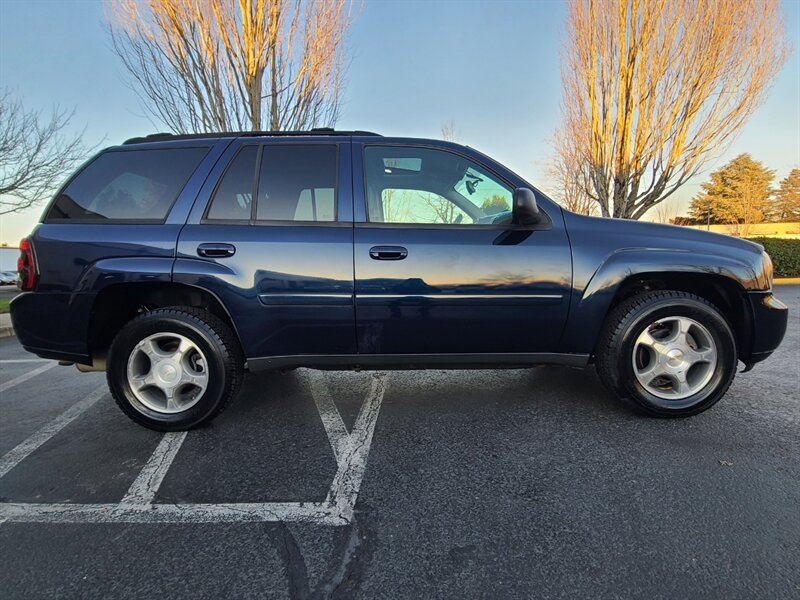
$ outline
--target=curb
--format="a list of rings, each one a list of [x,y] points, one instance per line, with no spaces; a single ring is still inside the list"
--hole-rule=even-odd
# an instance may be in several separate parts
[[[3,326],[5,327],[0,327],[0,338],[10,337],[15,335],[15,333],[13,327],[9,326]]]

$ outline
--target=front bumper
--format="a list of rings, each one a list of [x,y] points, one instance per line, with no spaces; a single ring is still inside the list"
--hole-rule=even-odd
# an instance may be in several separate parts
[[[759,292],[749,292],[747,296],[750,305],[752,318],[752,335],[749,355],[745,361],[748,369],[754,364],[765,360],[780,344],[786,331],[788,319],[788,307],[775,297],[771,291],[761,291]]]

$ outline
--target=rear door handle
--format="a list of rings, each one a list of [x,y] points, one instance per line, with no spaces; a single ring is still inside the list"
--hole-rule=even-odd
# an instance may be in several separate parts
[[[406,248],[398,246],[375,246],[370,249],[369,253],[371,258],[377,260],[401,260],[406,258],[408,254],[408,250]]]
[[[210,258],[223,258],[233,256],[235,253],[235,245],[224,243],[201,243],[197,249],[197,255]]]

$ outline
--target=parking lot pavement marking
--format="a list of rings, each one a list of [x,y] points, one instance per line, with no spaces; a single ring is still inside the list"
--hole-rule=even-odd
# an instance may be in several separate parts
[[[365,471],[375,426],[385,392],[387,377],[385,373],[379,373],[374,376],[369,393],[361,408],[357,417],[341,460],[338,464],[338,469],[333,481],[327,498],[328,502],[338,507],[340,513],[348,522],[352,520],[353,513]]]
[[[104,503],[88,504],[0,503],[0,522],[49,523],[196,523],[281,522],[301,522],[319,525],[342,526],[349,523],[334,506],[324,503],[285,502],[279,503],[178,504],[125,505]]]
[[[162,504],[153,502],[157,490],[186,437],[186,432],[166,433],[120,503],[75,504],[71,503],[0,503],[0,522],[51,523],[216,523],[239,522],[301,522],[318,525],[341,526],[351,522],[364,473],[378,415],[386,388],[386,373],[377,373],[373,377],[369,391],[349,434],[321,375],[314,373],[309,375],[312,393],[332,448],[337,458],[337,470],[325,502],[208,503]],[[0,478],[103,396],[108,390],[104,386],[73,406],[0,459]]]
[[[58,365],[58,363],[48,361],[49,364],[46,364],[33,370],[8,381],[4,383],[0,384],[0,393],[1,393],[34,377],[49,370],[50,369]]]
[[[47,362],[48,363],[53,362],[49,359],[41,359],[37,358],[35,359],[0,359],[0,365],[7,364],[35,363],[43,363]]]
[[[151,504],[168,470],[186,437],[187,432],[169,432],[164,435],[148,461],[132,484],[121,502],[123,504],[146,505]]]
[[[337,466],[339,466],[349,443],[350,437],[340,413],[329,392],[321,372],[309,370],[305,372],[307,383],[310,389],[326,433],[332,448]]]
[[[19,463],[50,439],[107,393],[109,388],[104,384],[84,399],[78,402],[62,413],[4,455],[0,459],[0,479],[4,476]],[[48,369],[52,365],[46,365]]]

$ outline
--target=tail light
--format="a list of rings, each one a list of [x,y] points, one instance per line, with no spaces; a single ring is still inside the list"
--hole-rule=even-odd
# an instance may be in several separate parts
[[[23,291],[29,291],[34,289],[38,276],[36,263],[31,242],[27,238],[20,241],[19,247],[20,253],[17,263],[18,278],[17,283],[18,288]]]

